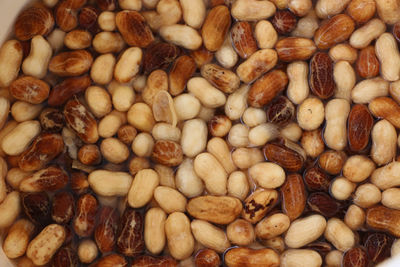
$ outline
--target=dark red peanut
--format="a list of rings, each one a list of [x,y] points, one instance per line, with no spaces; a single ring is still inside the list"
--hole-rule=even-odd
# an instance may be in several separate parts
[[[157,162],[161,164],[163,164],[167,166],[175,166],[180,164],[183,160],[183,152],[181,146],[177,143],[172,141],[164,140],[160,140],[155,143],[153,150],[152,158]]]
[[[49,96],[50,86],[46,82],[31,76],[23,76],[12,82],[9,88],[9,92],[14,98],[33,104],[39,104],[46,100]]]
[[[91,267],[127,267],[128,265],[128,263],[124,257],[120,255],[116,254],[110,254],[106,256],[104,256],[94,263],[88,266]]]
[[[99,216],[99,220],[98,218],[99,224],[95,227],[94,237],[97,245],[99,249],[102,253],[113,251],[116,240],[116,234],[118,223],[118,214],[116,210],[107,206],[105,206],[100,209]]]
[[[64,144],[62,136],[60,134],[42,133],[36,138],[28,149],[21,154],[18,164],[21,169],[25,171],[34,171],[39,170],[43,168],[51,161],[55,158],[62,152],[64,148]]]
[[[73,267],[78,266],[78,257],[76,251],[70,247],[62,247],[54,256],[52,262],[52,267]]]
[[[373,125],[374,121],[372,116],[366,106],[361,104],[358,104],[353,106],[350,112],[348,119],[348,136],[349,146],[352,151],[359,152],[365,149],[369,143],[370,135]]]
[[[369,260],[365,250],[359,247],[355,247],[350,249],[344,253],[342,261],[342,267],[368,267],[369,265]]]
[[[305,159],[298,153],[282,144],[276,143],[267,143],[263,149],[265,157],[270,161],[277,163],[285,169],[289,171],[295,172],[300,170],[303,166]]]
[[[298,174],[288,174],[286,181],[281,188],[282,200],[282,207],[283,211],[287,214],[291,221],[292,221],[299,217],[303,212],[306,205],[306,192],[304,184],[302,177]]]
[[[64,116],[63,115],[61,111],[51,108],[45,108],[41,113],[39,117],[40,123],[44,132],[56,133],[61,131],[65,124]]]
[[[217,267],[221,265],[221,260],[219,256],[214,250],[210,249],[203,249],[199,251],[198,251],[195,257],[195,263],[196,267]]]
[[[99,11],[96,7],[92,6],[85,6],[80,10],[78,21],[79,19],[79,25],[85,29],[93,33],[97,33],[99,31],[99,27],[97,23],[97,19],[100,12]]]
[[[253,32],[251,26],[249,22],[242,21],[236,23],[232,26],[231,33],[231,37],[233,45],[240,57],[245,59],[249,57],[258,50],[257,44],[255,39],[253,35]]]
[[[335,89],[335,83],[333,77],[333,61],[327,53],[319,52],[312,57],[310,64],[310,86],[313,93],[322,99],[326,99],[330,98],[333,94]]]
[[[379,70],[380,64],[376,56],[375,52],[375,48],[373,46],[369,46],[364,48],[360,51],[356,64],[356,70],[359,75],[363,78],[371,78],[379,75]]]
[[[295,108],[293,104],[289,99],[284,96],[280,96],[278,97],[277,97],[271,102],[266,111],[267,119],[270,122],[278,125],[283,126],[290,122],[293,118],[295,113]]]
[[[93,115],[87,109],[79,100],[75,98],[68,101],[64,108],[64,116],[68,126],[72,128],[83,141],[87,143],[96,143],[99,137],[97,129],[97,123]]]
[[[27,217],[34,223],[40,225],[45,225],[49,223],[50,213],[50,201],[48,195],[43,192],[38,193],[32,193],[22,194],[21,204],[24,212]]]
[[[304,179],[305,183],[310,191],[328,191],[329,189],[330,182],[330,178],[321,168],[317,167],[311,167],[304,172]]]
[[[15,32],[15,36],[21,41],[25,41],[30,39],[36,35],[47,35],[53,29],[54,23],[54,18],[51,11],[43,6],[33,6],[23,11],[17,18],[14,27]]]
[[[260,78],[255,82],[252,85],[249,91],[248,96],[248,102],[251,106],[256,107],[261,107],[269,103],[272,99],[276,97],[279,92],[283,91],[288,83],[288,78],[285,72],[278,70],[274,70],[267,73]]]
[[[326,217],[332,217],[336,215],[340,210],[340,204],[327,194],[323,192],[315,192],[317,193],[313,193],[308,197],[307,202],[308,206],[314,211],[319,213]]]
[[[275,13],[275,14],[271,22],[274,27],[278,33],[283,34],[287,34],[294,30],[296,26],[297,22],[296,17],[293,13],[287,10],[280,10]]]
[[[364,244],[365,247],[370,260],[375,263],[378,263],[390,257],[391,253],[391,249],[394,239],[390,236],[384,233],[373,233],[369,235],[368,236]]]
[[[81,237],[88,237],[93,233],[95,225],[96,214],[98,207],[98,203],[95,197],[90,194],[85,194],[79,198],[77,204],[76,215],[73,221],[73,227],[76,234]]]
[[[146,255],[144,255],[135,258],[132,263],[132,267],[174,267],[178,266],[178,264],[176,260],[169,256],[154,257]]]
[[[89,75],[84,75],[84,76],[69,78],[66,79],[54,86],[54,87],[51,91],[49,96],[48,103],[51,106],[60,106],[67,102],[73,95],[77,94],[86,90],[90,86],[91,82]]]
[[[127,207],[124,212],[121,218],[118,231],[117,246],[119,252],[126,256],[131,257],[135,257],[139,255],[143,252],[145,247],[144,243],[143,228],[143,216],[132,208]]]
[[[53,221],[59,224],[66,224],[70,222],[74,215],[75,206],[75,202],[74,198],[72,194],[68,192],[58,192],[53,198],[53,200],[51,214]]]
[[[56,191],[66,186],[68,182],[68,177],[66,173],[60,168],[56,166],[51,166],[47,168],[40,170],[36,172],[32,175],[27,177],[22,180],[19,187],[20,191],[27,192]]]
[[[167,70],[170,65],[177,57],[179,53],[179,48],[172,44],[160,42],[161,43],[152,44],[147,48],[143,58],[143,70],[146,75],[157,69],[162,69]]]

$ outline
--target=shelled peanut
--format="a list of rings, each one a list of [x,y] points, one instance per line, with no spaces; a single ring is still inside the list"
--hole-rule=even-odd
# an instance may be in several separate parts
[[[0,47],[0,224],[0,228],[6,229],[3,250],[10,259],[17,259],[19,266],[26,264],[61,266],[189,266],[206,267],[225,265],[229,267],[287,266],[371,266],[399,253],[400,220],[400,165],[398,152],[400,145],[400,51],[400,6],[396,1],[352,0],[208,0],[42,0],[23,10],[16,20],[13,38]]]

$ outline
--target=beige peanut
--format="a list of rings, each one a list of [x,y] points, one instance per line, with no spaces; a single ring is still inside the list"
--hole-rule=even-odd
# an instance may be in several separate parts
[[[144,234],[144,238],[146,247],[151,253],[156,254],[160,253],[164,249],[166,242],[165,227],[165,223],[167,216],[165,212],[161,209],[156,207],[149,209],[146,213],[145,219]]]

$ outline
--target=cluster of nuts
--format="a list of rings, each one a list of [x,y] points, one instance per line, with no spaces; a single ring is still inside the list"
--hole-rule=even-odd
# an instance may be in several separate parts
[[[19,266],[41,266],[142,267],[149,266],[216,267],[222,264],[229,267],[317,267],[322,265],[332,267],[368,267],[400,253],[400,159],[398,155],[400,118],[400,4],[398,0],[42,0],[23,10],[16,20],[13,39],[5,42],[0,49],[0,227],[6,232],[2,245],[4,253]]]

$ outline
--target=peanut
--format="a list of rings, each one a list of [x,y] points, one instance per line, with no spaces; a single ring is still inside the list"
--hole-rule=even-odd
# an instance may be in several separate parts
[[[311,39],[314,35],[315,31],[319,28],[318,18],[315,13],[315,11],[311,9],[306,16],[302,17],[298,22],[295,29],[291,32],[291,35],[297,37],[309,38]],[[299,3],[307,3],[308,1],[309,0],[302,1],[304,0],[300,0]]]
[[[241,87],[236,91],[228,96],[225,106],[225,114],[232,120],[236,120],[240,118],[245,110],[247,106],[247,98],[250,87],[247,85],[245,85]]]
[[[354,203],[362,208],[367,208],[372,206],[380,202],[382,197],[382,196],[381,192],[378,187],[370,183],[366,183],[357,187],[356,191],[355,191],[353,199]]]
[[[342,43],[334,46],[329,50],[329,55],[334,62],[343,61],[347,61],[350,63],[354,63],[356,60],[358,56],[357,49],[354,48],[350,45],[346,43]]]
[[[159,32],[162,38],[163,38],[167,41],[190,50],[195,50],[199,48],[202,43],[202,39],[198,32],[189,26],[176,24],[175,25],[165,26],[161,27]]]
[[[122,37],[119,33],[113,32],[104,31],[95,35],[94,39],[93,37],[92,45],[95,51],[101,54],[114,53],[120,52],[124,47],[125,43]]]
[[[242,119],[245,124],[249,127],[255,127],[262,124],[266,123],[267,120],[265,111],[259,108],[249,107],[243,112]]]
[[[106,90],[100,87],[96,86],[91,86],[86,89],[85,94],[85,99],[91,111],[95,116],[99,118],[103,117],[110,112],[111,112],[112,106],[110,95],[108,94]]]
[[[180,0],[180,3],[182,8],[183,18],[187,25],[192,27],[196,29],[201,27],[205,18],[206,14],[206,8],[205,3],[201,0],[192,1],[184,0]]]
[[[389,208],[394,209],[400,209],[400,199],[399,197],[400,189],[396,188],[389,188],[382,192],[382,197],[381,201],[383,205]]]
[[[228,195],[244,200],[248,194],[249,190],[249,185],[248,180],[245,174],[241,171],[236,171],[231,173],[228,179],[228,186],[227,184]]]
[[[256,181],[257,184],[262,187],[271,189],[280,187],[284,183],[286,176],[284,171],[282,167],[277,164],[269,162],[261,162],[263,163],[258,163],[249,168],[249,176]]]
[[[165,231],[168,243],[168,247],[171,254],[174,258],[181,260],[188,258],[192,253],[194,249],[194,239],[192,233],[191,234],[190,222],[186,215],[180,212],[175,212],[169,215],[165,223]]]
[[[400,185],[400,162],[396,161],[394,161],[380,168],[378,168],[372,173],[371,178],[371,182],[381,189],[381,190],[385,190],[389,188],[395,187]]]
[[[326,225],[325,233],[324,234],[325,238],[335,246],[335,248],[341,251],[345,251],[351,248],[355,245],[355,236],[351,229],[342,221],[340,219],[334,218],[330,218],[332,219],[329,219]]]
[[[233,125],[229,132],[228,139],[229,144],[236,147],[247,147],[249,144],[249,130],[245,125],[241,124],[236,124],[234,125]]]
[[[125,83],[129,82],[132,78],[134,78],[139,71],[140,63],[142,60],[142,53],[141,49],[136,47],[132,47],[125,50],[118,61],[115,66],[114,73],[114,77],[117,81],[121,83]]]
[[[114,69],[116,62],[115,56],[110,53],[108,53],[98,56],[94,61],[91,70],[90,75],[93,81],[98,84],[103,85],[110,83],[113,77]]]
[[[22,65],[22,69],[24,74],[28,75],[33,76],[40,79],[44,78],[47,72],[47,68],[49,64],[52,54],[52,50],[49,43],[41,36],[39,35],[32,38],[31,50],[29,55],[24,61]]]
[[[94,192],[102,196],[126,196],[132,183],[133,178],[128,173],[122,172],[116,172],[104,170],[95,170],[89,174],[88,179],[90,185]]]
[[[143,157],[150,157],[153,151],[155,142],[154,142],[153,138],[150,134],[146,133],[139,133],[135,138],[132,143],[131,147],[133,152],[138,156]]]
[[[386,120],[381,120],[375,124],[373,128],[371,133],[372,143],[371,152],[371,156],[375,163],[379,165],[383,165],[388,163],[392,161],[396,156],[397,144],[397,135],[396,130],[392,124]]]
[[[24,255],[28,246],[29,241],[34,231],[34,224],[28,220],[24,219],[19,219],[21,220],[16,221],[13,225],[9,230],[5,239],[3,243],[3,250],[7,257],[11,259],[17,258]]]
[[[261,20],[256,24],[254,32],[259,48],[264,49],[269,48],[273,48],[278,39],[278,35],[272,24],[269,21],[265,20]]]
[[[301,61],[296,61],[288,65],[287,72],[289,80],[289,84],[287,90],[287,96],[292,102],[296,104],[300,104],[307,98],[309,94],[308,75],[308,66],[305,62]]]
[[[366,157],[361,155],[355,155],[348,158],[343,167],[343,174],[349,181],[354,182],[361,182],[368,178],[372,173],[375,169],[375,165],[373,161]]]
[[[270,239],[278,236],[285,232],[289,229],[290,225],[290,220],[288,216],[282,213],[277,213],[275,214],[265,218],[259,222],[257,224],[255,228],[255,233],[258,238],[263,239]]]
[[[375,49],[376,55],[380,63],[381,69],[381,74],[384,79],[388,81],[397,81],[400,77],[400,55],[398,51],[398,47],[395,39],[392,34],[388,33],[383,33],[377,40],[375,44]]]
[[[0,211],[3,215],[0,220],[0,228],[6,228],[12,225],[12,224],[18,216],[21,210],[20,197],[20,195],[18,191],[11,191],[13,192],[9,193],[0,205]]]
[[[207,141],[207,126],[203,120],[199,119],[193,119],[191,120],[187,120],[184,124],[182,130],[181,142],[183,153],[187,156],[191,158],[195,157],[201,152],[205,149]]]
[[[300,267],[318,267],[322,265],[322,259],[320,255],[320,254],[315,251],[308,249],[289,249],[284,252],[280,257],[281,265],[281,267],[293,267],[295,266]]]
[[[354,90],[352,90],[356,82],[356,75],[354,70],[350,63],[346,61],[339,61],[335,64],[334,69],[334,78],[336,86],[335,97],[338,98],[346,99],[348,101],[352,100],[351,99],[351,95]]]
[[[228,238],[230,242],[237,245],[244,246],[250,245],[255,239],[255,234],[254,229],[252,224],[245,220],[241,219],[238,219],[228,225],[226,229],[226,233]]]
[[[321,125],[324,120],[324,112],[325,110],[324,105],[320,99],[315,97],[311,97],[306,99],[298,106],[297,115],[297,120],[300,127],[305,130],[315,130]]]
[[[366,217],[364,210],[356,205],[352,204],[347,210],[344,219],[344,221],[349,228],[353,230],[357,230],[361,228],[364,225]]]
[[[399,21],[400,21],[400,17],[399,13],[400,9],[400,5],[397,1],[393,0],[375,0],[376,4],[377,12],[380,18],[386,23],[392,25],[390,24],[394,24]]]
[[[39,122],[34,120],[26,121],[19,124],[11,131],[7,135],[3,137],[1,145],[4,152],[9,155],[18,155],[24,151],[25,151],[28,146],[35,137],[40,133],[41,128]]]
[[[210,248],[220,253],[224,252],[228,248],[231,246],[231,245],[224,231],[221,229],[213,225],[206,221],[200,220],[193,220],[191,223],[191,228],[194,238],[201,244],[208,248]]]
[[[83,263],[90,263],[96,259],[98,255],[98,249],[95,242],[93,240],[89,239],[85,239],[79,243],[78,250],[78,254],[79,260]]]
[[[98,125],[98,133],[100,137],[107,138],[111,137],[117,133],[121,126],[125,123],[127,119],[125,114],[114,110],[105,116],[101,119]]]
[[[317,16],[322,19],[325,19],[334,15],[341,13],[345,8],[350,1],[351,0],[341,0],[333,2],[332,2],[328,0],[318,0],[316,4],[315,9]]]
[[[201,194],[204,190],[204,186],[201,179],[199,178],[194,170],[193,161],[192,159],[186,158],[180,165],[176,173],[175,182],[178,190],[187,197],[190,198],[195,197]]]
[[[52,257],[61,246],[66,238],[66,232],[63,226],[55,224],[51,224],[46,227],[30,242],[26,252],[27,257],[32,260],[34,264],[39,265],[44,265],[50,261]]]
[[[210,153],[205,152],[205,153],[198,154],[194,160],[194,170],[199,177],[204,181],[206,189],[212,194],[217,195],[225,195],[227,191],[227,173],[223,167],[214,156]],[[213,172],[208,171],[212,168]]]
[[[324,134],[324,138],[327,145],[329,147],[336,150],[342,150],[346,146],[347,142],[347,133],[346,128],[347,118],[350,110],[350,106],[348,101],[344,99],[335,99],[328,102],[325,108],[325,114],[326,124]]]
[[[264,157],[260,149],[254,148],[239,148],[232,152],[232,159],[235,165],[240,169],[247,169],[256,164],[260,162],[264,161]]]
[[[186,199],[181,193],[174,189],[166,186],[159,186],[155,188],[154,193],[154,198],[160,206],[165,212],[169,214],[175,212],[185,212],[186,208],[186,203],[187,203]]]
[[[268,1],[241,0],[237,0],[232,6],[231,11],[232,16],[236,19],[240,21],[249,21],[265,19],[271,17],[275,13],[276,9],[273,3]]]
[[[241,247],[237,247],[229,250],[225,255],[225,263],[228,267],[255,266],[265,266],[276,267],[280,266],[280,260],[278,254],[274,250],[266,248],[258,249],[254,249]]]
[[[319,238],[323,234],[325,230],[327,225],[326,221],[324,217],[320,215],[313,215],[293,221],[287,231],[285,238],[285,243],[288,247],[293,248],[299,248],[312,242]]]
[[[368,46],[371,42],[385,32],[386,28],[386,27],[385,23],[378,19],[372,19],[366,24],[352,33],[352,34],[349,41],[351,46],[358,49],[364,48]]]
[[[338,200],[345,200],[349,198],[351,194],[355,189],[356,185],[347,179],[343,177],[338,177],[331,183],[330,190],[332,196]]]
[[[43,104],[32,104],[22,101],[18,101],[14,102],[11,108],[11,114],[15,121],[20,122],[22,122],[32,120],[37,118],[41,112],[43,108]]]
[[[166,213],[162,209],[158,208],[152,208],[147,211],[145,218],[144,236],[146,247],[151,253],[156,254],[160,253],[164,249],[166,241],[165,228],[165,224],[167,217]]]
[[[5,42],[0,49],[0,87],[6,87],[10,85],[17,77],[19,72],[23,56],[23,52],[21,43],[16,40],[10,40]]]
[[[216,108],[224,105],[226,101],[225,95],[220,91],[209,83],[206,79],[198,77],[190,79],[187,84],[188,91],[198,98],[202,105],[209,108]]]
[[[366,79],[356,84],[352,91],[351,92],[351,98],[353,102],[358,103],[368,103],[377,97],[386,96],[388,95],[389,85],[389,83],[385,80],[379,77],[375,77],[377,78]]]
[[[231,68],[236,64],[238,60],[238,56],[231,43],[230,38],[231,37],[227,36],[224,41],[224,42],[220,48],[219,48],[215,54],[215,56],[217,60],[223,67],[227,68]]]

